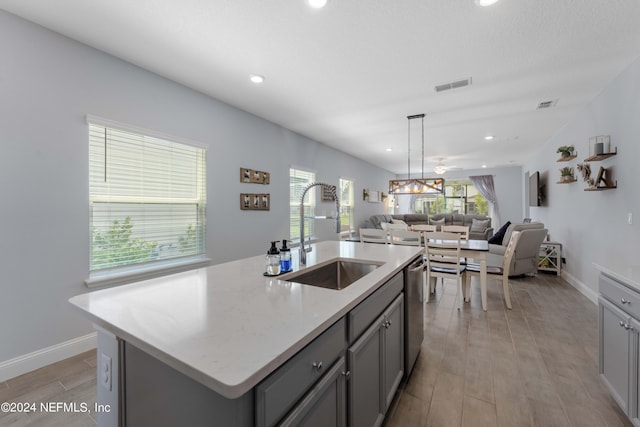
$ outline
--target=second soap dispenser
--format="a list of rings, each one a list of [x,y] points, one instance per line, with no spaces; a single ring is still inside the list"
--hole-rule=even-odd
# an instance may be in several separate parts
[[[287,247],[287,240],[283,238],[282,242],[282,246],[280,250],[280,264],[282,273],[286,272],[291,271],[291,253],[290,248]]]

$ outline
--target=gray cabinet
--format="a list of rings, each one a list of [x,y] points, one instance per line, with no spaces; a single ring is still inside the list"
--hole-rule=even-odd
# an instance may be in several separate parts
[[[625,329],[631,320],[629,316],[607,300],[599,298],[599,338],[600,342],[599,349],[600,354],[599,361],[599,372],[608,386],[614,398],[624,412],[628,414],[631,381],[632,333],[630,329]]]
[[[632,344],[632,362],[631,369],[632,387],[630,395],[630,413],[629,417],[635,426],[640,426],[640,322],[632,318],[630,323],[633,341]]]
[[[403,325],[404,307],[403,294],[400,294],[347,351],[350,376],[348,384],[349,410],[349,425],[353,427],[376,426],[381,425],[404,372],[404,329]]]
[[[324,427],[346,427],[347,423],[346,394],[346,381],[347,375],[345,358],[341,357],[325,375],[309,392],[302,400],[283,421],[279,426]]]
[[[399,298],[386,311],[384,315],[386,322],[382,324],[385,329],[384,334],[384,351],[383,355],[384,365],[384,394],[385,412],[387,411],[400,384],[404,373],[404,321],[403,317],[404,311],[404,301],[402,293]]]
[[[639,375],[640,367],[639,349],[640,345],[640,293],[636,290],[605,275],[600,276],[600,296],[598,300],[599,314],[599,372],[603,380],[608,387],[614,399],[636,427],[640,427],[639,411],[640,403],[640,379]]]
[[[292,410],[297,403],[312,387],[316,383],[326,376],[326,372],[339,358],[343,357],[346,346],[346,321],[343,317],[279,368],[255,388],[256,403],[256,427],[268,427],[276,425],[284,416]]]
[[[255,427],[290,426],[380,426],[404,375],[404,320],[403,273],[399,272],[331,327],[275,371],[255,388]],[[348,342],[352,344],[347,351]]]

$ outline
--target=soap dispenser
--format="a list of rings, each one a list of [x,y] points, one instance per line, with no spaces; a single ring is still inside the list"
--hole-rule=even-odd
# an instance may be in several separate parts
[[[287,240],[283,238],[282,242],[282,246],[280,250],[280,262],[281,272],[287,272],[291,270],[291,253],[290,248],[287,247]]]
[[[272,241],[271,246],[267,253],[265,262],[266,266],[266,275],[273,276],[280,274],[281,267],[280,266],[280,253],[276,246],[277,241]]]

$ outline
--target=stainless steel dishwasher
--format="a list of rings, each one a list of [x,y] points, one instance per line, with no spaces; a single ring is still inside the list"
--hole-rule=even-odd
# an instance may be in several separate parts
[[[422,255],[415,259],[405,268],[404,275],[404,284],[405,306],[406,311],[404,328],[405,334],[405,369],[406,377],[409,376],[415,363],[423,341],[424,331],[424,300],[423,277],[424,263]]]

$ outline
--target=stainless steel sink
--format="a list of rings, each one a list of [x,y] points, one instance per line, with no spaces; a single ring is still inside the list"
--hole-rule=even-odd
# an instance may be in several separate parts
[[[339,259],[325,265],[315,268],[306,269],[302,272],[298,273],[294,273],[281,278],[284,280],[315,286],[337,290],[343,289],[378,268],[382,264],[375,264],[368,262],[358,262]]]

